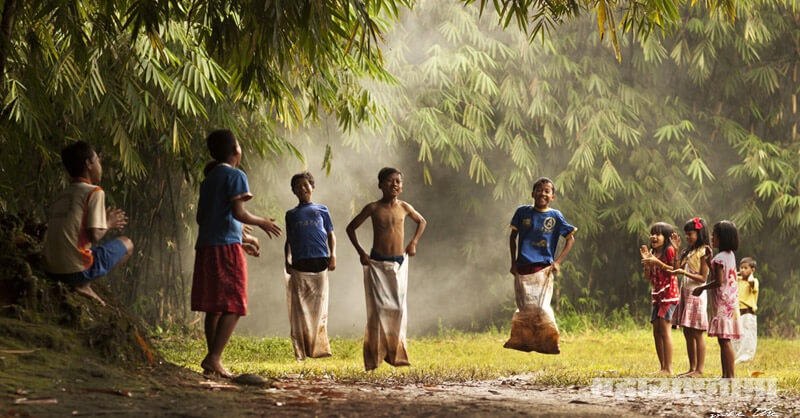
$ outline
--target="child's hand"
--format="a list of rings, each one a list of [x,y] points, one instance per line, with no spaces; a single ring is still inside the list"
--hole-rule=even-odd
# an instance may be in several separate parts
[[[669,238],[670,242],[672,245],[676,250],[681,248],[681,244],[682,244],[680,236],[676,233],[673,232],[670,236]]]
[[[248,234],[243,230],[242,239],[243,248],[246,254],[257,257],[260,256],[260,247],[259,242],[257,238]]]
[[[699,288],[695,288],[692,292],[692,295],[696,297],[698,297],[703,293],[704,289],[700,287],[697,287]]]
[[[416,254],[416,244],[412,242],[410,243],[409,243],[405,250],[405,253],[409,255],[407,256],[415,256]]]
[[[244,243],[243,243],[242,247],[246,254],[251,256],[258,257],[260,256],[259,247],[254,246],[250,244]]]
[[[285,270],[288,274],[290,271],[290,270],[292,267],[288,260],[286,260],[285,263]]]
[[[548,276],[551,272],[554,276],[557,275],[559,272],[560,266],[559,262],[555,262],[555,260],[549,267],[551,270],[552,271],[548,273]]]
[[[675,275],[685,275],[686,273],[684,269],[679,268],[677,269],[666,269],[665,271],[670,274]]]
[[[276,220],[272,218],[267,218],[262,225],[258,225],[262,228],[269,238],[278,237],[281,233],[281,228],[273,222]]]
[[[511,263],[510,273],[516,276],[518,273],[516,265],[516,263]]]
[[[369,263],[370,259],[368,255],[364,252],[362,253],[360,253],[360,262],[363,266],[367,266]]]
[[[646,245],[642,245],[640,248],[640,255],[643,260],[654,257],[650,251]]]
[[[108,229],[115,230],[119,230],[127,225],[128,218],[125,212],[119,208],[113,207],[108,207],[106,211],[107,223]]]
[[[328,270],[330,271],[334,271],[336,268],[336,258],[335,256],[331,256],[329,261]]]

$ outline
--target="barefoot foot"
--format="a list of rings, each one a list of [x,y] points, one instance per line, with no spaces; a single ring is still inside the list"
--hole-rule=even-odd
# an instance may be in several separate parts
[[[207,356],[201,363],[201,367],[204,375],[209,376],[216,376],[224,378],[229,379],[234,376],[224,368],[219,360],[214,361]]]
[[[88,283],[85,284],[73,287],[76,292],[87,297],[92,298],[99,302],[102,307],[106,305],[104,301],[95,293]]]

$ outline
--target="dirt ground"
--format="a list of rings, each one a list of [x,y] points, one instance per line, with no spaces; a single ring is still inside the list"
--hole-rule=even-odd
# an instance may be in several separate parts
[[[765,395],[744,397],[728,396],[659,394],[642,396],[609,393],[587,387],[557,388],[530,385],[526,376],[461,384],[388,386],[359,382],[346,383],[321,380],[307,380],[290,375],[262,386],[237,385],[228,380],[204,378],[201,374],[169,364],[150,369],[128,372],[101,364],[91,358],[73,358],[57,366],[39,367],[36,362],[12,362],[15,367],[2,369],[0,401],[0,417],[116,416],[219,417],[258,416],[472,416],[625,417],[656,416],[706,417],[713,416],[800,416],[800,399]]]

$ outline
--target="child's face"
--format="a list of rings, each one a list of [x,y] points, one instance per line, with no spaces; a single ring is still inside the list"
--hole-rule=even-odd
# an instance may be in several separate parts
[[[748,278],[753,274],[754,270],[748,263],[742,263],[739,268],[739,274],[743,279],[747,279]]]
[[[692,247],[697,241],[698,237],[698,235],[697,231],[691,230],[693,231],[686,231],[685,234],[686,239],[688,247]]]
[[[379,187],[382,191],[385,197],[397,197],[401,193],[403,189],[403,185],[402,176],[400,173],[394,173],[387,178],[379,184]]]
[[[665,242],[665,236],[659,233],[651,233],[650,238],[649,236],[650,241],[650,245],[652,249],[658,249],[663,247]]]
[[[538,209],[546,209],[555,197],[553,184],[548,182],[544,182],[536,186],[532,193],[532,196],[534,200],[534,207]]]
[[[93,156],[88,161],[87,167],[89,171],[89,178],[93,184],[99,184],[101,180],[102,176],[102,167],[100,158],[97,153],[93,153]]]
[[[301,178],[296,181],[292,189],[293,192],[297,197],[300,203],[302,204],[311,202],[312,194],[314,186],[310,184],[309,180],[305,178]]]
[[[239,167],[237,166],[241,163],[242,155],[242,149],[237,139],[236,141],[234,150],[234,154],[231,155],[230,165],[234,167]]]
[[[713,248],[719,248],[719,239],[715,230],[712,232],[711,243]]]

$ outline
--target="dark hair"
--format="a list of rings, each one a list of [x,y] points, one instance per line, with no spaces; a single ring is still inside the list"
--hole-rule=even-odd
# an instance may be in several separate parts
[[[687,248],[681,257],[684,258],[692,251],[710,244],[710,239],[706,223],[702,218],[697,217],[690,220],[684,225],[683,230],[686,232],[693,231],[697,231],[697,240],[693,246]]]
[[[547,184],[548,183],[552,185],[553,190],[553,194],[557,193],[556,192],[556,188],[555,185],[552,180],[546,177],[539,177],[534,183],[532,188],[532,192],[536,192],[535,191],[539,185]]]
[[[659,234],[664,236],[664,244],[661,251],[661,254],[666,254],[667,248],[672,247],[669,237],[674,233],[674,228],[670,224],[662,222],[657,222],[650,226],[650,234]]]
[[[756,260],[750,257],[746,257],[742,259],[739,264],[748,264],[751,268],[755,270],[757,266],[757,264]]]
[[[236,138],[232,131],[224,129],[220,129],[214,131],[209,134],[206,140],[209,151],[214,161],[208,163],[204,169],[204,175],[208,175],[209,172],[220,164],[226,161],[229,157],[235,153],[236,143]]]
[[[394,174],[400,174],[401,178],[403,176],[402,172],[395,168],[389,167],[384,167],[379,171],[378,176],[379,183],[381,183],[385,180],[390,176]]]
[[[91,160],[92,156],[96,153],[94,148],[89,144],[83,141],[79,141],[66,146],[61,152],[62,161],[67,171],[71,177],[79,177],[82,175],[86,160]]]
[[[292,176],[291,181],[291,187],[293,190],[296,183],[297,182],[302,179],[307,179],[310,185],[313,187],[315,186],[315,182],[314,178],[312,174],[306,171],[306,172],[299,173]]]
[[[713,233],[717,235],[720,251],[737,251],[740,243],[737,226],[732,222],[727,220],[723,220],[713,225]]]

